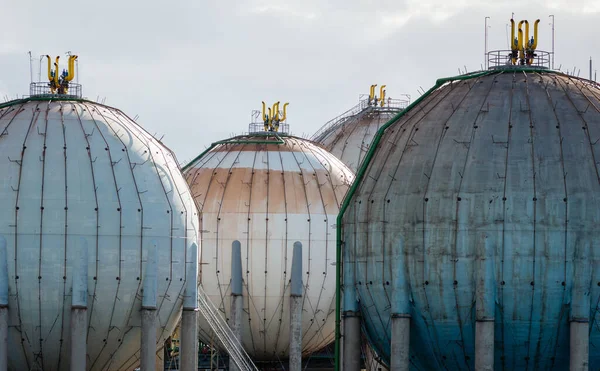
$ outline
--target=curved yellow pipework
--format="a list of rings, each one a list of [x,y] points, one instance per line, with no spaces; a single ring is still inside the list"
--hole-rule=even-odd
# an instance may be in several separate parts
[[[538,25],[540,21],[540,19],[537,19],[534,24],[534,42],[532,48],[534,51],[537,47],[538,37]]]
[[[514,44],[515,34],[515,23],[513,19],[509,20],[511,21],[511,50],[514,50],[512,51],[518,50],[518,46]]]
[[[523,34],[522,30],[520,29],[518,30],[519,48],[519,57],[520,59],[524,59],[524,50],[522,46]]]
[[[523,20],[519,22],[518,29],[518,50],[523,50],[523,36],[522,25],[525,21],[523,21]]]
[[[526,20],[524,24],[525,24],[525,34],[524,45],[524,49],[529,49],[529,24],[527,20]]]
[[[270,117],[266,116],[266,112],[265,114],[266,109],[266,105],[264,101],[262,101],[262,113],[263,121],[267,121],[269,118]]]
[[[278,112],[278,108],[279,102],[277,102],[273,104],[271,114],[272,112],[271,117],[272,121],[275,120],[277,120],[279,115]]]
[[[56,57],[55,66],[55,70],[54,81],[58,86],[59,70],[59,56]]]
[[[289,104],[290,103],[285,103],[283,107],[283,118],[282,116],[281,121],[285,121],[287,117],[287,107]]]
[[[51,83],[53,80],[53,78],[51,73],[52,71],[51,57],[48,55],[46,55],[48,64],[48,79]]]
[[[382,85],[380,88],[380,97],[383,97],[384,93],[385,92],[383,92],[387,85]]]
[[[375,87],[378,85],[376,84],[372,85],[371,85],[370,89],[370,93],[369,97],[371,99],[369,100],[374,99],[375,93]]]
[[[70,81],[69,82],[73,80],[75,73],[74,68],[75,60],[79,57],[75,55],[73,55],[69,57],[68,70],[68,74],[66,78],[66,81]]]
[[[271,119],[269,120],[268,125],[270,127],[272,127],[272,121],[271,108],[268,108],[268,115]]]
[[[385,101],[385,95],[386,91],[382,88],[386,86],[387,85],[383,85],[381,90],[380,91],[381,107],[384,107]]]

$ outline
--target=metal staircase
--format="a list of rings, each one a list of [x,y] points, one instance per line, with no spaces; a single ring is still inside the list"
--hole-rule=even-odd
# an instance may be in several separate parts
[[[229,355],[234,361],[240,371],[258,371],[258,369],[252,361],[232,332],[227,323],[203,289],[201,284],[198,288],[199,306],[199,310],[211,327],[214,333],[218,338]]]

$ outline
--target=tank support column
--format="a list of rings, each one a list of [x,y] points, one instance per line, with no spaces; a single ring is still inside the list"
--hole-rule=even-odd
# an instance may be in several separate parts
[[[591,265],[589,259],[591,244],[584,243],[579,246],[574,253],[575,257],[573,263],[573,282],[571,298],[570,329],[570,371],[587,371],[589,367],[589,314],[590,302],[589,289],[591,286]]]
[[[477,262],[476,301],[476,317],[475,340],[475,369],[485,371],[494,371],[494,339],[495,335],[494,330],[495,322],[495,272],[494,268],[495,246],[492,241],[488,236],[483,236],[483,240],[478,250],[479,258]]]
[[[391,347],[390,370],[408,371],[409,367],[410,337],[410,323],[411,317],[409,303],[409,292],[407,283],[404,242],[403,237],[400,237],[396,251],[393,257],[392,270],[392,285],[391,320],[392,324],[391,335]]]
[[[345,371],[361,371],[361,347],[360,324],[360,318],[358,304],[356,297],[355,268],[349,252],[351,246],[348,244],[343,244],[343,308],[341,329],[342,329],[342,369]]]
[[[142,328],[141,331],[141,370],[148,371],[155,371],[156,352],[157,350],[156,327],[157,289],[157,245],[155,241],[152,242],[147,250],[146,262],[143,283],[141,319]]]
[[[242,267],[241,260],[241,245],[239,241],[236,240],[232,242],[231,281],[231,305],[230,326],[235,338],[239,344],[239,349],[241,352],[242,342],[242,323],[243,301]],[[232,357],[230,357],[229,366],[230,371],[240,371]]]
[[[8,326],[9,322],[8,309],[8,285],[9,281],[8,277],[7,246],[6,240],[3,235],[0,235],[0,370],[8,370]]]
[[[302,265],[302,244],[298,241],[294,243],[293,250],[291,280],[290,315],[291,322],[290,329],[290,344],[289,371],[301,371],[302,367],[302,308],[303,302]]]
[[[75,252],[73,253],[72,276],[72,298],[70,330],[71,337],[70,360],[70,370],[75,371],[86,370],[87,352],[87,321],[88,271],[88,247],[86,239],[81,237],[79,246],[75,247]]]
[[[183,309],[181,326],[180,330],[181,334],[180,343],[180,371],[197,371],[198,357],[198,286],[198,247],[196,243],[192,243],[189,253],[187,255],[189,260],[186,263],[186,284]]]

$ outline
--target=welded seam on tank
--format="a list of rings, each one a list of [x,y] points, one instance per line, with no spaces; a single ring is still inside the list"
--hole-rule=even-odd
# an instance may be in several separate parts
[[[188,223],[192,223],[189,213],[193,214],[193,210],[188,210],[188,209],[182,195],[191,191],[184,181],[185,191],[180,190],[175,179],[178,174],[173,174],[171,167],[169,165],[169,161],[165,155],[165,150],[159,152],[163,159],[165,168],[167,169],[173,188],[171,192],[176,192],[180,201],[180,207],[184,209],[179,213],[184,215],[183,226],[183,264],[184,268],[182,273],[183,283],[180,288],[178,297],[174,300],[181,300],[183,305],[184,296],[186,295],[185,291],[187,279],[187,262],[188,256],[187,252],[189,243],[188,238]],[[174,313],[178,305],[173,305],[171,308],[171,312],[167,318],[174,318]],[[173,254],[171,250],[171,265],[169,282],[172,282]],[[165,335],[166,327],[166,323],[165,323],[159,339]],[[176,166],[178,166],[176,160],[173,156],[172,152],[170,152]],[[172,237],[175,229],[172,227],[171,235]],[[173,238],[171,238],[171,247],[173,244]],[[171,211],[172,218],[174,218],[173,211]],[[188,222],[188,217],[191,220]]]
[[[288,266],[288,248],[287,250],[288,242],[288,221],[287,200],[287,196],[285,178],[285,171],[286,171],[281,153],[280,147],[277,148],[277,153],[279,157],[281,168],[281,173],[283,189],[284,208],[285,218],[285,231],[284,246],[287,247],[283,249],[284,263],[284,267]],[[284,305],[285,301],[284,297],[287,290],[288,283],[287,274],[287,270],[288,269],[284,268],[282,281],[284,285],[283,289],[280,293],[279,316],[279,322],[276,333],[275,338],[275,345],[280,344],[281,328],[282,328],[284,311]],[[276,345],[274,352],[276,354],[280,354]]]
[[[119,233],[118,242],[119,246],[118,261],[119,259],[118,270],[117,285],[114,298],[108,327],[103,346],[93,362],[92,363],[92,369],[108,345],[111,330],[115,327],[120,334],[122,330],[119,326],[113,326],[114,314],[118,298],[122,275],[122,228],[123,224],[122,203],[119,191],[120,189],[115,172],[114,167],[120,160],[116,162],[112,161],[112,155],[110,151],[110,147],[106,144],[108,149],[107,153],[111,164],[111,170],[115,192],[118,204],[119,218]],[[128,160],[129,166],[132,176],[133,183],[139,196],[139,191],[135,177],[131,168],[131,163],[125,143],[114,129],[105,115],[98,109],[91,110],[85,103],[81,103],[87,110],[92,120],[100,133],[101,131],[92,112],[96,112],[103,120],[108,130],[112,131],[113,137],[117,139],[121,144],[125,154]],[[107,364],[112,364],[115,355],[124,341],[121,341],[110,355],[101,368],[105,368]],[[140,198],[141,225],[143,230],[143,207]],[[97,210],[97,218],[99,221],[99,209]],[[142,279],[138,283],[138,293]],[[131,314],[131,309],[129,310],[128,318]],[[97,276],[97,281],[101,279]],[[132,304],[134,307],[135,299]],[[85,136],[85,131],[82,132]]]
[[[302,268],[309,272],[310,272],[311,253],[311,249],[312,223],[311,224],[312,217],[310,208],[311,204],[308,198],[307,184],[311,182],[306,180],[307,176],[304,176],[304,171],[301,165],[304,161],[304,159],[301,163],[296,155],[297,152],[293,151],[292,155],[297,164],[299,171],[299,176],[301,177],[303,193],[305,197],[305,202],[307,209],[308,221],[308,240],[307,238],[308,246],[308,266]],[[302,308],[304,308],[307,300],[307,295],[303,295],[302,302]],[[306,292],[308,288],[308,282],[303,286]],[[303,256],[305,253],[303,247]],[[306,333],[304,329],[301,332]],[[309,277],[307,274],[307,282]],[[303,152],[301,153],[306,156]]]
[[[68,193],[67,180],[68,182],[67,173],[67,160],[66,149],[67,147],[64,120],[64,113],[61,108],[60,123],[60,130],[62,134],[63,146],[63,152],[64,184],[64,203],[65,201],[64,213],[63,260],[63,276],[67,278],[67,247],[68,225]],[[67,303],[67,280],[63,278],[62,291],[63,303],[61,313],[60,338],[61,340],[59,346],[59,355],[58,364],[56,369],[60,371],[60,367],[62,359],[62,350],[64,343],[62,340],[66,336],[65,331],[67,326],[65,326],[65,311],[64,309]],[[60,103],[62,109],[62,102],[61,104]]]
[[[166,322],[163,326],[160,322],[160,313],[163,307],[164,303],[169,297],[168,293],[172,283],[172,275],[173,265],[172,261],[173,247],[173,240],[172,236],[174,228],[173,227],[173,206],[169,198],[168,194],[173,192],[173,189],[167,192],[161,176],[159,170],[158,166],[149,143],[152,141],[152,136],[143,138],[132,130],[129,131],[138,139],[140,143],[146,147],[149,155],[151,166],[152,164],[162,189],[169,208],[167,212],[170,216],[169,240],[170,256],[168,284],[156,309],[156,316],[162,330],[158,340],[160,340],[164,334],[166,329]],[[116,123],[123,127],[129,126],[121,120],[119,114],[128,117],[119,110],[109,108],[109,112],[113,114]],[[129,163],[129,168],[135,180],[134,167],[131,166],[132,164],[128,150],[125,147],[125,153]],[[127,317],[131,319],[135,302],[133,302]],[[149,134],[136,125],[129,129],[141,129],[142,133]],[[115,354],[123,343],[122,340],[113,354]],[[175,306],[172,306],[168,319],[172,314]],[[179,291],[178,298],[181,294],[181,290],[186,286],[184,284]],[[138,284],[138,291],[142,280]],[[164,166],[168,168],[168,162]]]
[[[533,249],[532,256],[533,260],[532,275],[532,280],[534,280],[536,273],[536,235],[537,213],[537,206],[536,173],[534,135],[535,137],[534,124],[531,114],[531,105],[527,73],[523,71],[526,93],[527,110],[529,118],[530,130],[530,143],[531,163],[533,174],[532,178],[533,192],[533,226],[532,243]],[[531,339],[532,329],[533,309],[535,301],[535,282],[532,281],[531,290],[531,301],[529,315],[528,327],[527,344],[526,369],[528,369],[531,357],[531,346],[532,344]]]
[[[545,87],[546,96],[551,107],[553,107],[553,111],[557,124],[559,140],[560,154],[560,162],[563,175],[564,195],[565,199],[568,200],[568,191],[566,179],[566,173],[564,157],[563,144],[562,125],[556,112],[554,103],[552,99],[552,95],[548,89],[548,83]],[[561,329],[561,325],[563,317],[566,313],[565,309],[565,305],[568,299],[568,295],[566,290],[566,286],[563,286],[562,308],[556,328],[555,333],[555,343],[553,349],[553,358],[555,358],[559,345],[559,336]],[[568,203],[564,202],[565,207],[564,218],[565,222],[564,227],[564,254],[565,260],[563,266],[563,282],[567,283],[567,267],[568,261],[567,257],[568,247]],[[557,75],[552,76],[556,85],[559,85]],[[555,363],[551,362],[551,370],[554,369]]]
[[[205,237],[204,226],[204,216],[203,212],[207,197],[216,174],[216,170],[224,160],[229,152],[227,152],[220,158],[217,157],[218,162],[214,169],[211,169],[211,175],[204,194],[194,194],[196,183],[200,176],[200,172],[211,159],[217,156],[217,152],[206,152],[207,159],[202,164],[201,162],[204,157],[199,158],[194,164],[194,168],[187,167],[186,174],[190,171],[195,170],[192,175],[189,181],[192,197],[198,209],[200,224],[199,228],[200,232],[200,237],[201,245]],[[198,286],[203,286],[203,265],[211,263],[203,263],[205,257],[204,254],[204,249],[200,249],[199,264],[199,279]],[[197,200],[200,196],[204,196],[202,203]]]
[[[43,243],[44,199],[46,167],[46,145],[48,125],[48,115],[50,108],[50,102],[47,103],[43,122],[44,128],[44,133],[39,133],[39,112],[36,119],[36,126],[38,134],[39,135],[43,136],[42,147],[42,155],[40,156],[41,168],[40,200],[39,241],[38,264],[38,315],[39,337],[39,356],[41,360],[42,368],[44,368],[43,342],[42,304],[42,285],[41,281],[42,277]]]
[[[229,287],[230,282],[221,282],[219,264],[221,243],[219,238],[221,211],[222,213],[222,207],[231,175],[235,165],[239,162],[239,158],[243,150],[243,145],[234,158],[228,169],[226,179],[224,183],[217,181],[222,188],[221,197],[219,203],[219,207],[217,211],[217,215],[215,237],[215,251],[214,264],[215,276],[217,280],[217,287],[219,291],[220,301],[218,304],[218,308],[223,308],[223,313],[226,314],[229,309],[225,307],[226,293],[230,286]],[[208,195],[210,186],[215,178],[218,166],[211,170],[213,174],[211,177],[210,182],[205,195],[205,202]],[[228,150],[219,163],[219,165],[229,156],[232,154],[232,150]],[[227,286],[224,292],[222,287],[223,285]]]
[[[267,296],[268,292],[267,287],[268,273],[269,265],[268,267],[269,247],[269,212],[270,184],[270,170],[269,157],[268,155],[269,151],[267,145],[264,148],[264,154],[266,157],[266,192],[267,196],[265,202],[266,203],[265,228],[264,263],[264,285],[263,308],[262,316],[263,334],[264,349],[265,353],[267,349],[267,323],[266,319],[267,301]]]
[[[513,73],[509,101],[509,114],[507,128],[507,136],[504,172],[503,203],[503,212],[502,233],[501,237],[502,241],[502,250],[501,254],[502,258],[500,263],[501,279],[499,306],[501,312],[500,319],[501,342],[502,344],[500,361],[501,359],[501,369],[505,370],[506,347],[505,346],[505,325],[504,320],[505,316],[504,303],[504,285],[502,284],[504,281],[504,263],[506,259],[505,247],[506,237],[505,238],[507,213],[506,214],[507,184],[509,161],[509,157],[512,134],[512,116],[515,82]]]
[[[317,170],[310,159],[310,158],[302,147],[306,146],[312,156],[319,161],[313,150],[312,151],[308,145],[301,144],[300,149],[313,170],[314,177],[311,181],[316,183],[324,213],[325,218],[324,222],[326,223],[324,239],[325,243],[325,250],[324,273],[319,294],[316,304],[313,306],[308,294],[308,282],[303,285],[305,288],[304,296],[305,300],[309,305],[312,312],[313,321],[312,321],[308,328],[301,330],[303,331],[303,340],[311,328],[315,323],[317,316],[315,308],[319,308],[327,279],[327,265],[329,246],[329,241],[327,237],[327,206],[325,203],[323,196],[320,182],[319,182]],[[321,337],[322,341],[326,341],[322,331],[329,313],[325,313],[325,317],[321,324],[316,324],[317,327],[314,334],[305,341],[309,344],[316,337]],[[322,163],[320,167],[324,168],[328,175],[330,174],[329,170]],[[311,260],[309,255],[308,275],[310,273],[310,266]],[[312,239],[312,233],[308,236]],[[304,303],[302,308],[305,308]],[[323,185],[327,184],[326,181]],[[327,176],[329,179],[331,176]]]
[[[25,150],[25,142],[31,126],[31,123],[23,142],[21,156],[21,162],[16,162],[19,167],[19,172],[18,176],[15,200],[15,224],[11,227],[14,227],[14,241],[15,245],[13,255],[14,253],[14,262],[15,276],[18,276],[18,260],[17,237],[18,227],[17,223],[18,219],[18,209],[19,191],[21,183],[22,167],[23,153]],[[23,321],[22,323],[19,295],[18,279],[15,279],[15,293],[14,295],[17,306],[16,311],[17,312],[18,326],[16,329],[21,335],[21,349],[28,368],[29,368],[29,360],[25,349],[24,340],[26,336],[23,332]],[[22,104],[17,108],[8,109],[3,112],[0,118],[4,118],[8,113],[15,112],[13,116],[9,121],[4,129],[0,133],[0,140],[3,135],[8,135],[8,129],[18,115],[23,109],[24,104]]]
[[[122,271],[122,245],[123,241],[122,230],[123,225],[122,204],[120,194],[120,189],[114,169],[114,166],[121,161],[112,162],[112,156],[110,153],[110,149],[107,145],[111,166],[111,170],[113,177],[113,181],[118,202],[119,220],[118,224],[119,228],[118,244],[119,248],[118,259],[118,277],[116,277],[117,283],[110,316],[109,325],[105,337],[104,344],[93,363],[94,365],[108,345],[111,331],[114,327],[119,333],[123,330],[118,326],[113,325],[113,322],[116,308],[120,290]],[[125,144],[121,139],[121,138],[111,125],[107,117],[97,110],[98,113],[102,118],[108,129],[112,131],[113,137],[117,138],[120,141],[126,155],[128,155]],[[109,356],[100,369],[104,369],[114,361],[114,356],[123,342],[120,342]],[[90,110],[88,106],[84,104],[95,123],[95,120],[92,113],[96,110]],[[99,220],[99,209],[97,213]],[[100,280],[99,275],[96,281]],[[140,286],[138,282],[138,291]]]
[[[250,309],[251,305],[254,309],[260,318],[260,312],[254,302],[250,289],[252,287],[252,283],[250,279],[250,267],[251,253],[250,249],[251,241],[251,231],[250,226],[251,222],[252,198],[254,183],[255,165],[257,156],[260,150],[254,151],[254,155],[249,186],[250,190],[249,191],[248,210],[247,225],[246,262],[246,285],[248,301],[248,307],[247,311],[248,315],[248,324],[253,354],[257,355],[257,346],[258,338],[255,342],[251,319],[252,319],[252,313]],[[260,330],[260,320],[258,327]]]
[[[416,115],[408,116],[405,122],[401,124],[401,127],[416,126],[435,108],[439,105],[445,97],[449,95],[452,89],[438,89],[430,95],[424,104],[425,108],[432,104],[432,107],[426,112],[422,106],[418,112],[422,114],[421,118]],[[393,182],[396,178],[400,163],[407,149],[410,137],[414,134],[413,129],[407,134],[408,138],[394,171],[393,175],[387,188],[383,199],[387,200],[392,189]],[[377,173],[374,179],[379,179],[384,168],[385,163],[387,163],[393,151],[387,151],[385,154],[385,160],[381,161],[381,167],[373,169]],[[384,201],[383,212],[383,217],[384,223],[382,223],[383,247],[383,252],[385,257],[385,234],[387,223],[384,218],[387,213],[387,205]],[[393,147],[397,147],[399,139],[404,135],[405,131],[398,129],[389,141]],[[377,314],[383,328],[388,328],[381,317],[381,313],[377,309]],[[376,187],[372,187],[366,200],[373,198],[373,193]],[[387,331],[383,331],[388,343],[391,341]],[[383,289],[388,300],[388,304],[392,301],[387,291]],[[390,266],[391,273],[391,259],[388,259]],[[381,276],[385,279],[384,272]],[[415,117],[418,120],[414,121]],[[370,300],[373,300],[372,295]]]
[[[454,239],[452,248],[453,252],[453,277],[455,283],[457,280],[458,244],[458,235],[460,215],[460,196],[463,185],[463,181],[467,171],[468,171],[468,161],[472,146],[468,144],[463,164],[459,184],[457,188],[456,193],[458,196],[455,209],[454,234],[453,239]],[[464,321],[461,315],[459,301],[458,285],[453,285],[459,329],[461,335],[462,347],[463,353],[467,369],[471,369],[470,362],[467,362],[467,355],[464,331]],[[476,116],[472,125],[471,136],[470,134],[469,143],[473,142],[477,130],[477,125],[476,124],[494,86],[493,80],[485,96],[482,100]],[[469,86],[469,90],[457,106],[460,107],[464,101],[464,100],[473,90],[473,88],[479,80],[477,77],[474,84]],[[456,111],[455,109],[450,116],[452,117]],[[475,298],[472,298],[472,302],[475,303]]]
[[[90,156],[90,163],[92,174],[92,179],[94,184],[95,206],[96,225],[95,246],[95,252],[96,256],[95,261],[94,286],[90,308],[88,328],[86,332],[86,341],[89,340],[89,333],[91,328],[93,328],[92,319],[94,314],[95,306],[97,299],[96,292],[98,284],[99,246],[100,225],[99,218],[99,208],[96,183],[95,179],[93,162]],[[82,103],[82,112],[86,110],[89,112],[90,118],[93,123],[95,129],[99,134],[105,144],[105,148],[109,148],[108,142],[97,123],[89,107]],[[78,120],[85,137],[88,147],[91,149],[89,141],[82,124],[80,112],[74,108],[80,106],[73,104],[73,108],[77,115]],[[63,132],[65,144],[65,177],[67,177],[67,148],[66,135],[65,133],[66,127],[63,127]],[[112,163],[112,159],[110,151],[106,151],[110,163]],[[67,196],[67,178],[65,181],[65,196]],[[101,355],[101,353],[106,345],[105,342],[97,357]],[[97,358],[91,364],[92,369],[97,359]],[[67,240],[66,233],[65,234],[65,245]],[[112,182],[115,182],[114,177]]]
[[[35,357],[32,345],[28,335],[24,330],[21,313],[20,300],[19,301],[18,270],[18,236],[19,232],[18,225],[18,216],[20,196],[20,191],[22,176],[23,162],[25,154],[27,140],[31,131],[32,126],[34,122],[35,114],[33,114],[28,128],[22,144],[21,159],[19,165],[19,177],[16,190],[17,194],[15,200],[15,235],[14,233],[15,245],[14,253],[15,259],[15,293],[17,300],[17,308],[19,320],[19,328],[22,335],[21,338],[21,343],[28,369],[32,368],[24,343],[26,340],[32,353],[33,358]],[[20,108],[13,118],[13,120],[24,109]],[[40,104],[36,104],[35,113],[38,109]],[[35,359],[31,360],[35,363]],[[7,127],[12,123],[12,120]]]

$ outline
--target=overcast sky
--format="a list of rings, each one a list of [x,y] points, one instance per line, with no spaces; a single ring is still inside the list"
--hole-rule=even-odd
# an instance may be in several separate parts
[[[410,94],[413,100],[419,95],[417,88],[429,89],[437,78],[459,74],[457,69],[479,70],[484,62],[484,17],[489,15],[489,49],[507,49],[507,25],[513,11],[516,20],[541,18],[538,49],[551,51],[551,14],[555,14],[555,67],[572,70],[576,66],[584,77],[589,77],[589,57],[600,67],[600,0],[491,1],[483,0],[329,0],[254,0],[236,1],[178,0],[174,1],[126,0],[81,1],[72,3],[35,0],[0,0],[3,22],[0,26],[0,97],[27,94],[30,76],[28,50],[34,55],[34,79],[37,81],[39,56],[43,54],[60,55],[66,68],[65,52],[70,51],[79,55],[80,77],[85,96],[92,100],[106,97],[106,104],[119,108],[132,117],[139,114],[139,123],[173,149],[181,162],[191,159],[212,142],[246,131],[252,109],[259,109],[261,100],[289,102],[288,120],[295,135],[311,134],[327,121],[357,104],[359,95],[368,93],[370,84],[387,84],[388,97]]]

